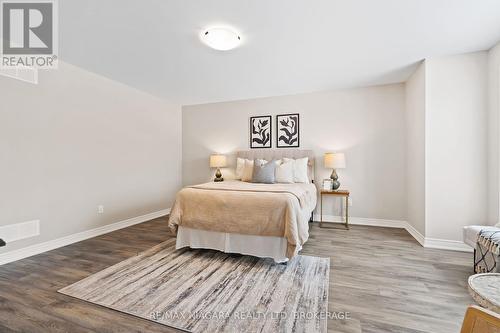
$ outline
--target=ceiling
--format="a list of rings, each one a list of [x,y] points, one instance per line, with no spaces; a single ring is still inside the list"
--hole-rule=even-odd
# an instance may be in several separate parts
[[[80,0],[76,1],[59,1],[60,58],[65,61],[182,105],[290,94],[405,81],[414,69],[416,63],[424,58],[489,49],[500,39],[500,0],[235,0]],[[232,26],[241,34],[243,43],[239,48],[224,52],[213,50],[200,43],[199,34],[202,29],[216,25]]]

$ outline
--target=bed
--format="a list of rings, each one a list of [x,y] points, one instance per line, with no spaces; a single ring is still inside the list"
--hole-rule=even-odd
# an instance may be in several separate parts
[[[217,183],[213,182],[184,187],[178,194],[169,218],[169,228],[177,235],[176,248],[190,247],[212,249],[230,253],[236,253],[272,259],[276,262],[286,262],[298,253],[309,237],[308,224],[312,212],[316,205],[316,188],[313,183],[275,184],[258,184],[232,180]],[[236,152],[238,157],[249,159],[265,159],[298,158],[309,157],[308,176],[310,180],[314,180],[314,156],[312,150],[288,149],[275,150],[265,149]]]

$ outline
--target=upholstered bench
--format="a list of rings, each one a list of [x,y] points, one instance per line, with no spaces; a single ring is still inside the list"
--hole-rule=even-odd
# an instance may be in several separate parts
[[[474,249],[474,273],[496,272],[500,272],[500,257],[499,253],[500,243],[500,228],[497,224],[495,227],[489,226],[467,226],[463,228],[463,239],[464,243],[470,246]]]

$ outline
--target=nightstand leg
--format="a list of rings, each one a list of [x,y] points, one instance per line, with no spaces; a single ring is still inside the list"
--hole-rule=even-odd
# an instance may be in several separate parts
[[[348,218],[349,220],[349,214],[348,210],[349,204],[349,198],[347,195],[345,198],[346,203],[345,206],[345,210],[346,214],[345,223],[346,229],[349,229]]]
[[[323,221],[323,217],[322,204],[323,196],[321,192],[320,197],[320,228],[322,227]]]

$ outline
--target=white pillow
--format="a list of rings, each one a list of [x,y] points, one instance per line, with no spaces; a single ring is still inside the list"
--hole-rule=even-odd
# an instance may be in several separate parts
[[[308,157],[304,157],[306,158],[295,159],[283,158],[283,162],[285,163],[289,162],[293,162],[293,179],[295,183],[309,183],[308,174]]]
[[[244,167],[241,178],[242,181],[248,182],[252,180],[253,171],[253,167],[254,161],[245,159],[244,162]]]
[[[252,182],[254,161],[252,160],[244,159],[244,167],[241,176],[241,180],[247,182]],[[259,159],[257,160],[260,165],[266,164],[268,162],[265,160]]]
[[[275,179],[276,183],[292,183],[294,182],[293,171],[294,164],[292,161],[288,161],[290,162],[287,162],[277,166],[275,173]]]
[[[241,158],[237,158],[237,162],[236,169],[235,173],[236,179],[241,180],[242,178],[245,165],[245,159]]]

